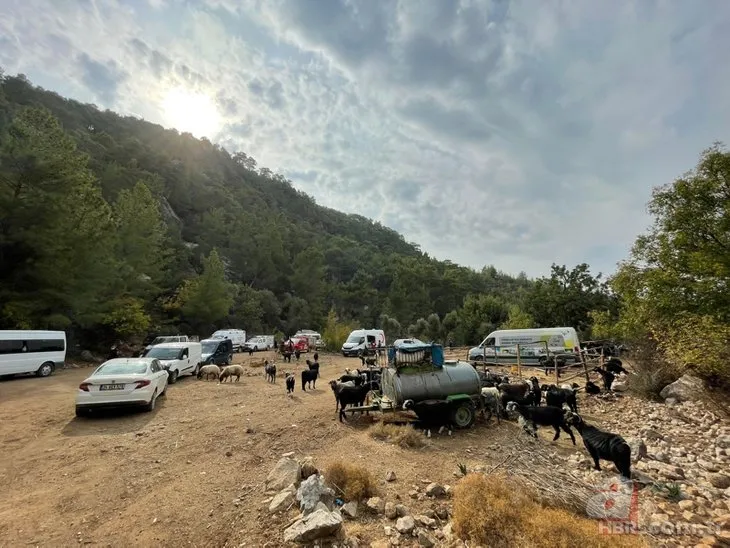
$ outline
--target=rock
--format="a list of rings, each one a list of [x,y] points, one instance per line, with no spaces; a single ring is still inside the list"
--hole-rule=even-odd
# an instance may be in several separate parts
[[[375,541],[370,544],[370,548],[390,548],[390,544],[389,541],[385,540],[379,540]]]
[[[635,463],[639,461],[647,456],[647,447],[645,443],[641,438],[637,437],[630,437],[625,439],[630,447],[631,451],[631,462]]]
[[[718,448],[726,449],[730,449],[730,436],[728,435],[718,437],[715,441],[715,446]]]
[[[301,470],[300,464],[295,460],[289,457],[282,457],[268,475],[266,481],[266,490],[279,492],[289,486],[290,484],[299,485]]]
[[[350,518],[357,518],[358,505],[356,501],[352,501],[343,505],[341,510],[342,514]]]
[[[412,499],[417,499],[419,494],[418,491],[414,490],[410,490],[412,491],[409,491],[409,497]]]
[[[671,397],[667,398],[666,397],[665,404],[668,406],[675,406],[678,402],[679,401],[675,398]]]
[[[665,463],[669,463],[670,460],[669,455],[663,452],[658,452],[654,454],[654,459],[661,462]]]
[[[322,501],[326,505],[331,505],[334,498],[334,491],[325,485],[324,476],[317,474],[310,477],[303,481],[299,487],[296,494],[296,500],[299,501],[301,512],[306,515],[314,511],[318,502]]]
[[[691,500],[680,500],[678,504],[679,509],[683,511],[687,510],[691,510],[695,508],[695,502]]]
[[[663,399],[673,398],[679,402],[692,401],[696,400],[701,396],[704,391],[704,384],[700,378],[686,374],[681,377],[676,381],[666,386],[661,390],[660,395]]]
[[[396,479],[396,475],[394,471],[388,471],[386,475],[386,481],[391,482],[395,481]]]
[[[399,517],[403,517],[409,514],[408,513],[407,507],[401,504],[397,504],[396,507],[397,516]]]
[[[385,509],[385,502],[379,497],[370,497],[366,502],[366,507],[373,512],[377,514],[382,514]]]
[[[269,512],[274,513],[286,510],[295,500],[296,489],[292,483],[291,485],[279,493],[274,497],[269,505]]]
[[[430,483],[426,488],[426,495],[430,497],[440,497],[445,495],[445,491],[444,487],[436,483]]]
[[[697,460],[697,464],[704,469],[710,472],[717,472],[719,471],[719,467],[714,463],[705,459],[702,459],[698,458]]]
[[[426,527],[433,528],[436,524],[436,523],[435,519],[429,517],[424,515],[417,515],[419,516],[415,516],[415,521]]]
[[[634,481],[644,486],[651,485],[655,483],[653,478],[647,474],[638,470],[634,469],[631,472],[631,476]]]
[[[707,478],[712,486],[718,489],[727,489],[730,485],[730,476],[723,474],[710,474]]]
[[[611,389],[615,392],[624,392],[628,390],[628,379],[624,380],[623,379],[621,380],[617,380],[612,383]]]
[[[301,480],[305,480],[313,475],[318,474],[318,470],[314,465],[312,457],[307,457],[300,462],[300,476]]]
[[[644,438],[650,441],[655,441],[663,439],[663,435],[658,431],[651,428],[642,430],[642,434]]]
[[[449,511],[447,506],[440,506],[436,508],[435,513],[438,518],[442,520],[447,520],[449,516]]]
[[[395,504],[391,502],[387,502],[384,507],[384,511],[386,518],[393,520],[395,520],[398,516],[396,506]]]
[[[452,524],[450,521],[442,530],[442,532],[445,538],[448,539],[453,536],[452,528]]]
[[[284,542],[290,542],[307,543],[315,540],[332,536],[339,532],[342,527],[343,519],[341,515],[337,513],[322,509],[317,509],[312,513],[297,521],[284,531]]]
[[[415,522],[412,516],[405,516],[398,519],[395,526],[397,531],[402,534],[410,534],[414,530],[415,526]]]
[[[428,548],[435,546],[435,541],[428,533],[424,531],[420,531],[418,535],[418,541],[419,545]]]
[[[444,488],[444,493],[446,497],[451,497],[453,492],[453,488],[449,485],[445,485]]]

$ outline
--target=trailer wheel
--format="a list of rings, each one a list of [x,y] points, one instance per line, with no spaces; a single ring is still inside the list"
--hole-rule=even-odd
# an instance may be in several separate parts
[[[475,419],[475,413],[473,405],[469,402],[465,402],[458,405],[452,412],[452,421],[457,428],[462,429],[467,428],[472,425]]]

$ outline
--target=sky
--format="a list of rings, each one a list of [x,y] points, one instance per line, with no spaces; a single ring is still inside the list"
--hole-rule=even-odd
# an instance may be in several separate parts
[[[0,64],[8,74],[25,73],[35,84],[73,98],[211,139],[233,152],[243,150],[263,166],[283,174],[322,205],[372,218],[398,231],[433,256],[477,268],[491,263],[503,272],[548,275],[551,263],[574,265],[585,262],[596,272],[612,273],[651,221],[645,208],[653,187],[669,183],[696,165],[700,152],[718,140],[730,144],[730,32],[730,3],[726,0],[611,0],[141,0],[0,0]]]

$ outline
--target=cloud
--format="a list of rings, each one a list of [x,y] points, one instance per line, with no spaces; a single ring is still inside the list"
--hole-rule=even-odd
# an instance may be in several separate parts
[[[262,165],[284,174],[323,205],[368,216],[399,231],[434,256],[477,267],[488,263],[514,273],[545,274],[553,262],[570,265],[586,261],[603,272],[611,272],[649,221],[644,207],[653,186],[667,183],[694,165],[700,151],[716,139],[728,140],[730,67],[722,55],[730,45],[730,6],[722,0],[695,3],[619,0],[606,5],[569,0],[537,4],[529,0],[392,1],[348,0],[103,0],[49,3],[39,0],[10,0],[0,21],[0,62],[8,72],[23,72],[44,87],[126,113],[174,126],[162,105],[172,87],[208,96],[222,123],[210,138],[232,150],[244,150]]]

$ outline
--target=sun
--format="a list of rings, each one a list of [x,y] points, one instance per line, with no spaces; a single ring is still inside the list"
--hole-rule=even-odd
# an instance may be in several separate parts
[[[177,87],[170,90],[166,93],[162,101],[163,113],[166,123],[182,132],[188,132],[199,138],[204,137],[211,138],[217,133],[221,126],[221,117],[213,100],[207,94],[191,91],[181,87]]]

